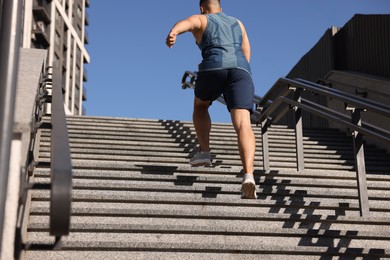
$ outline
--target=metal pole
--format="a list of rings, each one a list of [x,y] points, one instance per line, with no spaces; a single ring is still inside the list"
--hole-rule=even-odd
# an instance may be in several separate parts
[[[270,167],[269,148],[268,129],[268,119],[265,119],[261,124],[262,143],[263,162],[263,170],[267,172],[270,171]]]
[[[15,103],[16,85],[20,46],[21,46],[21,32],[22,10],[23,0],[2,0],[2,5],[0,36],[0,122],[0,253],[2,244],[5,209],[9,169],[9,163],[12,137],[13,131],[12,132],[13,124]]]
[[[364,149],[364,142],[362,134],[356,131],[353,131],[353,142],[354,148],[355,166],[357,175],[358,193],[360,209],[360,216],[364,217],[368,217],[370,213],[369,204],[367,185],[366,171]],[[361,115],[362,109],[358,108],[354,108],[351,112],[352,112],[352,123],[361,126],[362,124]]]
[[[294,107],[295,133],[296,151],[297,167],[297,171],[302,171],[305,169],[304,160],[303,136],[303,130],[302,113],[302,109],[298,107]],[[297,88],[299,89],[295,89],[294,94],[294,101],[301,103],[301,95],[302,89]]]

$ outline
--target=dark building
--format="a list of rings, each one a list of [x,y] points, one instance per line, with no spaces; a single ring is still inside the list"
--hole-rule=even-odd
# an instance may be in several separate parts
[[[324,84],[332,88],[340,90],[357,96],[366,98],[386,105],[390,105],[390,15],[367,15],[355,14],[351,20],[346,23],[344,27],[338,28],[333,27],[326,32],[313,48],[305,55],[301,59],[288,74],[286,78],[301,78],[313,82]],[[341,113],[349,114],[352,112],[345,110],[345,104],[338,103],[332,99],[308,94],[304,94],[304,98],[325,106],[335,109]],[[337,124],[331,123],[321,118],[307,112],[303,112],[303,123],[305,127],[317,128],[328,127],[338,127]],[[368,113],[363,113],[363,118],[364,122],[380,126],[384,129],[389,129],[390,119]],[[284,124],[292,125],[292,113],[283,120]],[[382,146],[378,142],[377,145]]]

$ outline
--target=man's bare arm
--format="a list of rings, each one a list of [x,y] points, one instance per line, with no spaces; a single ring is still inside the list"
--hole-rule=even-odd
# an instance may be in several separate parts
[[[201,29],[202,24],[199,15],[194,15],[176,23],[170,31],[166,39],[166,43],[169,48],[172,48],[176,41],[177,36],[181,34],[186,32],[190,32],[194,33],[199,30]]]
[[[245,28],[241,22],[239,21],[240,26],[242,31],[243,40],[242,45],[242,50],[244,55],[249,63],[250,63],[251,51],[250,43],[246,32]]]

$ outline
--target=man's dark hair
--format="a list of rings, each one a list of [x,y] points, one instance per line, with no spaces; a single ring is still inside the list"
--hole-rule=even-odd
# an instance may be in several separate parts
[[[200,6],[204,6],[216,0],[200,0],[199,4]],[[220,0],[218,0],[218,1],[220,5]]]

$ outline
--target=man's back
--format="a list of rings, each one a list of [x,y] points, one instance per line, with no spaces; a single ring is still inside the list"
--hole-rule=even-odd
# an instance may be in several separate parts
[[[240,68],[250,72],[250,67],[248,62],[242,51],[243,34],[238,20],[221,12],[213,14],[206,14],[207,21],[207,25],[203,33],[201,40],[198,45],[202,52],[203,60],[199,67],[199,71],[204,71],[220,69]]]

